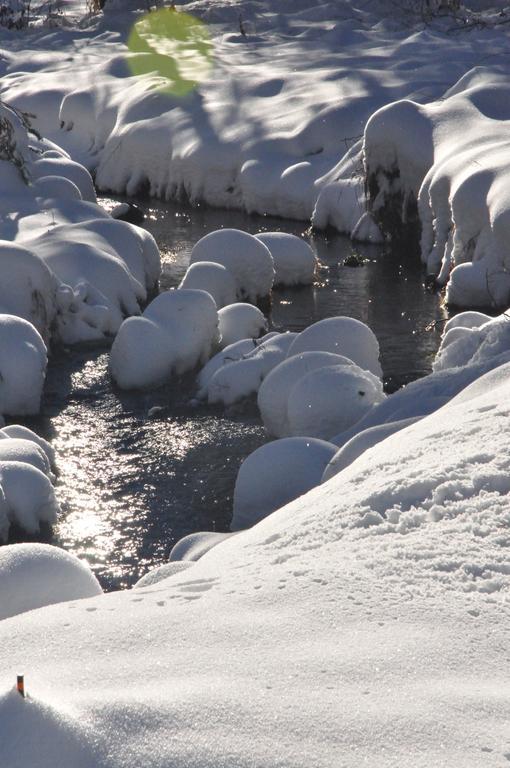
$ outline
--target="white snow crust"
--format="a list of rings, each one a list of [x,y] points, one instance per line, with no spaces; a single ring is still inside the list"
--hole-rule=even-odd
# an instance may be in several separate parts
[[[215,301],[218,309],[236,302],[237,294],[237,290],[235,281],[228,269],[221,264],[203,261],[190,264],[183,279],[178,288],[195,289],[204,290],[211,294]]]
[[[233,533],[209,532],[197,532],[184,537],[177,542],[171,550],[169,558],[171,563],[190,562],[195,562],[205,555],[209,550],[231,537]]]
[[[0,314],[0,413],[7,415],[26,415],[38,413],[47,364],[47,351],[43,339],[31,323],[21,318],[8,314]]]

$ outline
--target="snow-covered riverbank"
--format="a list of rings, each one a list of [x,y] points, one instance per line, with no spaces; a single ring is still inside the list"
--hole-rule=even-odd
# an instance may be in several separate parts
[[[244,463],[235,488],[233,534],[207,535],[176,547],[170,565],[135,588],[105,595],[85,564],[49,548],[0,548],[0,689],[0,763],[7,768],[70,766],[84,768],[218,768],[357,768],[361,765],[499,767],[509,760],[510,681],[506,663],[509,624],[510,326],[505,313],[494,319],[470,312],[448,323],[433,373],[389,396],[383,393],[378,341],[368,326],[349,318],[323,320],[303,332],[235,343],[254,348],[235,359],[231,347],[202,370],[199,396],[229,404],[255,392],[266,430],[283,438],[263,446]],[[494,14],[484,27],[451,34],[459,19],[389,15],[383,4],[368,8],[327,2],[229,2],[197,0],[183,6],[208,24],[215,65],[185,97],[160,91],[162,72],[136,77],[127,64],[124,42],[136,16],[110,8],[83,26],[1,33],[2,99],[32,113],[43,138],[33,132],[22,113],[0,106],[1,171],[0,328],[16,348],[2,347],[0,413],[36,412],[51,339],[68,344],[117,336],[110,369],[120,385],[153,385],[204,362],[222,340],[237,339],[247,311],[256,318],[254,335],[265,331],[265,319],[235,300],[268,295],[279,270],[269,242],[230,229],[201,239],[183,290],[160,295],[135,319],[159,276],[160,258],[152,237],[130,224],[114,221],[97,206],[87,165],[100,187],[131,193],[144,186],[157,196],[182,195],[219,206],[283,214],[329,224],[375,241],[390,220],[421,216],[423,259],[445,284],[455,266],[447,294],[468,305],[483,293],[508,305],[507,282],[490,280],[507,269],[505,163],[507,33]],[[50,448],[4,432],[0,534],[12,523],[55,519]],[[29,506],[38,495],[19,473],[28,464],[44,488],[42,515]],[[204,289],[212,274],[231,318]],[[28,698],[14,690],[18,674],[24,674]],[[127,56],[138,68],[148,51]],[[6,407],[13,396],[22,396],[22,409]],[[32,366],[20,368],[21,348]],[[363,198],[366,170],[370,200]]]

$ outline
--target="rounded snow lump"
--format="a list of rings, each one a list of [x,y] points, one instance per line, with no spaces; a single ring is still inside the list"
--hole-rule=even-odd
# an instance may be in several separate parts
[[[103,593],[99,583],[88,565],[72,554],[57,547],[38,543],[24,543],[0,547],[0,581],[2,592],[0,603],[0,620],[30,610],[56,603],[95,596]]]
[[[255,235],[259,240],[267,246],[273,258],[275,271],[275,284],[290,286],[297,285],[310,284],[314,281],[317,262],[314,252],[308,243],[295,235],[279,232],[265,232]]]
[[[196,243],[191,253],[190,264],[197,262],[209,261],[223,265],[231,273],[235,280],[238,299],[246,299],[253,301],[269,295],[272,289],[275,273],[273,259],[269,250],[262,242],[252,235],[237,229],[221,229],[208,234]]]
[[[258,338],[262,332],[267,330],[267,321],[263,313],[256,307],[250,304],[242,303],[235,303],[224,307],[218,311],[219,328],[221,339],[221,345],[224,347],[246,338]]]
[[[110,358],[110,369],[112,376],[119,386],[126,389],[158,386],[173,374],[179,375],[206,361],[219,338],[217,309],[213,297],[205,291],[181,289],[163,292],[149,304],[141,317],[131,317],[123,322],[113,343]]]
[[[237,291],[236,282],[227,268],[221,264],[212,262],[195,262],[189,266],[184,277],[179,286],[179,289],[200,289],[208,292],[214,299],[218,309],[236,302],[237,296]]]
[[[298,381],[290,392],[287,404],[287,418],[291,435],[304,435],[317,438],[328,439],[354,425],[370,410],[385,398],[381,380],[369,372],[356,366],[337,365],[318,369],[309,373]]]
[[[264,425],[269,434],[276,437],[284,437],[290,435],[290,430],[287,417],[287,405],[289,394],[299,379],[313,370],[329,366],[342,365],[355,365],[352,361],[347,358],[337,354],[326,352],[304,352],[283,360],[270,372],[262,382],[259,388],[257,402]]]
[[[39,333],[32,324],[21,318],[6,314],[0,314],[0,413],[11,415],[26,415],[38,413],[45,376],[47,361],[47,352],[46,347]]]
[[[379,345],[376,337],[372,330],[365,324],[353,318],[338,316],[318,321],[300,333],[290,348],[287,356],[291,357],[296,354],[308,351],[321,351],[330,352],[342,355],[352,360],[359,366],[378,376],[383,375],[379,359]]]
[[[235,484],[231,530],[236,531],[250,527],[278,509],[320,484],[325,468],[336,452],[338,447],[325,441],[312,438],[292,437],[271,442],[262,446],[247,457],[241,466]]]
[[[169,558],[171,562],[192,561],[197,561],[202,557],[211,549],[232,536],[231,532],[197,532],[187,535],[178,541],[171,550]]]
[[[185,570],[191,566],[192,562],[186,562],[175,562],[165,563],[149,571],[135,583],[133,588],[140,588],[154,585],[175,575]]]

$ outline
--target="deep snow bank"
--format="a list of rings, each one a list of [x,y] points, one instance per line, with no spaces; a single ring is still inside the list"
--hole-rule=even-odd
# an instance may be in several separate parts
[[[449,304],[461,306],[507,306],[510,302],[510,278],[508,274],[508,244],[510,236],[510,199],[508,193],[508,123],[510,119],[508,72],[505,66],[490,68],[478,67],[469,72],[439,101],[424,105],[408,100],[397,102],[377,111],[367,123],[364,140],[364,157],[371,199],[371,212],[386,230],[394,233],[411,218],[418,217],[421,227],[421,256],[428,272],[442,285],[447,285],[446,298]]]

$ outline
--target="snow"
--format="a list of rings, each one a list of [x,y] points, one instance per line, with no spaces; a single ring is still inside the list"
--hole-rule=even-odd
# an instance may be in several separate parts
[[[476,364],[489,362],[508,352],[510,341],[510,319],[505,313],[495,318],[491,318],[484,323],[475,327],[455,326],[448,329],[443,337],[434,362],[434,370],[438,371]]]
[[[220,264],[205,261],[190,264],[183,279],[178,288],[195,289],[204,290],[211,294],[215,301],[218,309],[236,302],[237,294],[236,284],[232,275],[227,268]]]
[[[6,415],[26,415],[38,413],[39,409],[47,362],[47,350],[42,338],[33,325],[21,318],[8,314],[0,314],[0,413]]]
[[[198,560],[202,557],[211,549],[231,537],[233,533],[211,532],[197,532],[186,536],[181,539],[175,544],[170,553],[170,558],[171,563],[194,562]]]
[[[50,463],[46,454],[33,440],[28,440],[20,438],[9,437],[5,435],[3,430],[0,431],[0,449],[0,462],[7,461],[19,462],[28,464],[36,468],[51,479],[51,470]]]
[[[381,379],[355,365],[348,364],[322,367],[312,371],[301,377],[290,391],[287,402],[287,417],[290,435],[302,435],[329,440],[339,432],[346,430],[368,414],[374,407],[385,399]]]
[[[276,510],[302,495],[319,484],[325,468],[336,452],[336,446],[323,440],[305,437],[289,437],[267,443],[254,451],[242,463],[237,476],[234,490],[233,511],[231,530],[236,531],[252,526]]]
[[[276,437],[285,437],[291,435],[288,417],[287,406],[290,393],[299,380],[304,376],[317,369],[334,366],[341,364],[348,366],[355,364],[343,356],[328,352],[303,352],[281,361],[267,376],[260,386],[258,393],[257,402],[262,420],[269,435]]]
[[[262,333],[267,331],[267,320],[262,312],[256,307],[249,304],[239,303],[235,303],[224,307],[218,311],[219,330],[221,337],[221,342],[223,346],[228,346],[243,339],[250,338],[258,338]]]
[[[339,760],[351,768],[363,762],[388,768],[395,765],[502,765],[508,752],[508,675],[502,662],[508,634],[508,455],[507,405],[510,394],[510,365],[504,365],[438,411],[370,449],[337,476],[211,550],[187,571],[152,586],[47,607],[0,622],[2,712],[0,730],[4,762],[15,767],[19,753],[25,764],[55,765],[61,757],[70,764],[89,766],[189,765],[262,766],[289,765],[328,768]],[[24,673],[29,698],[24,700],[12,690],[16,674]]]
[[[288,358],[303,352],[314,351],[320,351],[338,354],[348,358],[361,367],[378,376],[383,375],[379,360],[379,344],[372,330],[364,323],[353,318],[339,316],[327,318],[314,323],[304,330],[295,340],[289,350]]]
[[[394,216],[405,221],[416,206],[421,226],[421,258],[429,273],[435,277],[440,285],[446,285],[446,300],[451,306],[470,307],[507,306],[510,302],[510,279],[507,275],[506,244],[508,240],[509,205],[506,156],[508,149],[506,130],[509,117],[507,73],[505,67],[476,67],[464,75],[455,86],[449,89],[441,100],[422,105],[408,99],[385,106],[373,115],[367,123],[364,136],[364,155],[371,193],[371,211],[391,230],[391,207],[395,208]]]
[[[211,295],[202,290],[180,289],[161,293],[148,305],[141,317],[132,317],[125,320],[113,342],[110,357],[110,372],[117,385],[124,389],[135,389],[159,386],[173,375],[180,375],[206,361],[219,340],[218,325],[218,315],[215,302]]]
[[[200,387],[197,393],[198,399],[207,399],[208,403],[219,403],[228,406],[256,394],[269,373],[285,359],[289,348],[296,337],[295,333],[275,334],[271,333],[259,340],[242,340],[227,347],[210,361],[200,373],[198,381]]]
[[[150,570],[133,585],[135,589],[152,586],[164,580],[172,577],[188,569],[193,564],[190,562],[169,562]]]
[[[254,236],[240,230],[232,229],[222,229],[207,234],[196,243],[192,250],[190,264],[207,261],[217,263],[225,267],[232,275],[236,284],[237,298],[252,301],[269,296],[272,289],[275,273],[272,256],[268,248]]]
[[[46,455],[50,468],[55,468],[56,463],[55,458],[55,452],[52,446],[47,441],[25,426],[17,424],[10,424],[0,429],[0,438],[19,438],[23,440],[32,441],[38,445]]]
[[[28,534],[36,534],[40,529],[40,523],[54,524],[57,518],[59,507],[50,478],[43,472],[31,463],[27,463],[25,455],[20,462],[8,457],[0,460],[0,540],[7,541],[10,525],[14,523]],[[1,440],[0,445],[5,442]]]
[[[509,676],[505,664],[510,614],[508,596],[510,323],[504,318],[465,318],[448,327],[432,374],[385,399],[327,445],[310,437],[290,439],[306,453],[301,466],[286,465],[293,453],[277,439],[245,460],[248,500],[260,503],[234,510],[234,521],[253,526],[233,536],[207,534],[188,546],[200,556],[189,570],[158,581],[156,572],[144,588],[46,606],[0,621],[0,740],[5,766],[104,768],[222,766],[226,768],[402,766],[499,766],[508,761]],[[37,126],[95,173],[98,185],[131,194],[145,186],[150,193],[307,219],[313,214],[315,226],[333,225],[359,238],[377,240],[386,225],[419,215],[422,227],[422,259],[446,290],[449,303],[508,306],[507,53],[506,10],[480,18],[465,11],[431,20],[378,2],[369,6],[303,0],[244,3],[246,38],[239,29],[239,7],[222,0],[195,0],[185,6],[207,21],[215,52],[215,69],[182,99],[161,90],[164,72],[135,77],[125,59],[127,34],[136,16],[116,9],[89,18],[89,28],[1,32],[2,97],[37,114]],[[187,288],[163,294],[139,317],[135,317],[159,275],[159,255],[150,239],[101,212],[92,200],[90,179],[51,143],[28,134],[21,118],[2,105],[15,137],[14,161],[1,160],[0,203],[2,244],[20,248],[20,271],[5,267],[19,304],[0,307],[0,372],[21,374],[8,395],[18,394],[22,408],[38,406],[50,334],[57,341],[101,340],[117,333],[117,363],[129,386],[142,386],[204,362],[217,340],[217,310],[213,296]],[[273,421],[288,426],[288,400],[293,388],[306,388],[331,415],[338,404],[321,398],[316,381],[326,381],[328,394],[358,366],[380,377],[379,348],[368,327],[344,318],[331,318],[293,338],[277,335],[258,343],[242,341],[201,373],[207,390],[216,376],[222,403],[274,387],[280,367],[284,408],[275,407]],[[28,462],[0,460],[0,530],[3,538],[13,519],[30,530],[56,516],[56,502],[49,477]],[[222,229],[194,261],[221,259],[236,280],[236,299],[269,295],[275,271],[260,240]],[[324,355],[338,364],[338,351],[354,362],[304,370],[305,355]],[[326,446],[309,488],[297,488],[311,472],[311,445]],[[27,287],[32,273],[45,308],[29,306]],[[25,673],[29,698],[12,691],[16,673]],[[19,337],[34,344],[22,373]],[[336,456],[342,467],[322,484],[326,465]],[[22,594],[38,593],[45,581],[30,559],[36,586]],[[71,579],[52,580],[51,597]],[[45,463],[32,444],[23,455]],[[361,174],[368,170],[368,202]]]
[[[36,543],[30,544],[24,543],[0,547],[0,579],[2,586],[2,600],[0,606],[0,620],[48,605],[102,594],[101,588],[89,566],[72,554],[57,547]]]
[[[322,477],[321,482],[326,482],[332,477],[340,472],[352,463],[367,450],[393,434],[420,420],[421,416],[417,416],[406,419],[382,424],[368,428],[358,433],[344,444],[333,457],[327,466]]]
[[[314,280],[317,263],[317,259],[310,245],[300,238],[294,235],[282,232],[262,232],[255,236],[268,247],[273,259],[275,272],[274,284],[289,286],[312,284]]]

